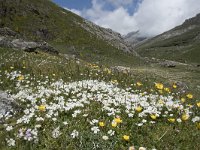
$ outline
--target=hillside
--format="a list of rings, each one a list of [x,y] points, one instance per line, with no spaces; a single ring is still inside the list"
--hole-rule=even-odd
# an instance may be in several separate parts
[[[123,39],[120,34],[113,31],[109,29],[102,28],[60,7],[48,0],[15,0],[13,3],[13,0],[0,0],[0,28],[7,27],[18,33],[22,35],[26,38],[30,40],[39,41],[45,41],[51,44],[61,52],[70,54],[75,55],[80,58],[86,59],[89,61],[103,61],[107,62],[112,57],[115,64],[121,57],[120,61],[127,65],[127,59],[133,63],[138,60],[135,52],[131,58],[129,58],[129,55],[125,55],[124,52],[129,52],[133,50]]]
[[[149,57],[153,57],[163,59],[173,60],[188,63],[200,63],[200,58],[199,60],[200,54],[200,41],[199,43],[200,35],[200,14],[199,14],[194,17],[185,21],[182,25],[178,26],[173,29],[155,37],[144,42],[140,44],[135,47],[137,52],[142,56]]]

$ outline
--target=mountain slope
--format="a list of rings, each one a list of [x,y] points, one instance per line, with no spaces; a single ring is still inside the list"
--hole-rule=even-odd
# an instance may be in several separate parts
[[[139,43],[147,39],[147,37],[141,35],[139,31],[134,31],[136,32],[131,32],[124,36],[125,41],[127,41],[129,43],[134,46]]]
[[[126,57],[123,51],[126,52],[132,51],[131,47],[124,41],[120,34],[116,33],[109,29],[102,28],[90,22],[83,19],[75,14],[60,7],[48,0],[15,0],[13,3],[13,0],[0,0],[0,27],[8,27],[17,32],[21,34],[26,38],[37,41],[43,40],[48,42],[57,48],[61,51],[65,53],[70,53],[80,57],[89,53],[95,54],[95,58],[90,58],[96,61],[101,61],[105,56],[107,60],[108,58],[116,55],[119,56],[124,56],[124,60],[126,60]],[[132,59],[136,58],[133,55]]]
[[[178,26],[171,30],[155,37],[141,44],[136,46],[137,52],[143,56],[160,58],[174,60],[183,62],[194,63],[200,63],[200,58],[199,60],[200,54],[200,41],[199,43],[200,35],[200,14],[199,14],[194,17],[185,21],[182,25]]]

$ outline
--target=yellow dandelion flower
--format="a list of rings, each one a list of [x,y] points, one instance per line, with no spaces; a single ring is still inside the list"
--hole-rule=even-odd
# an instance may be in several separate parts
[[[168,88],[164,88],[164,91],[168,92],[169,93],[170,93],[170,89]]]
[[[169,122],[174,123],[175,122],[175,118],[169,118],[168,120]]]
[[[192,99],[193,97],[193,95],[189,93],[190,94],[188,94],[185,96],[189,99]]]
[[[118,117],[114,119],[114,122],[118,123],[122,123],[122,121],[120,117]]]
[[[187,121],[188,120],[190,116],[186,114],[183,114],[181,118],[183,121]]]
[[[200,102],[195,103],[198,105],[196,106],[200,108]]]
[[[129,141],[130,137],[128,135],[124,135],[123,138],[125,141]]]
[[[165,86],[161,83],[155,83],[155,87],[160,90],[162,90],[164,87]]]
[[[141,86],[144,85],[140,82],[137,82],[136,84],[137,86]]]
[[[171,86],[175,89],[177,88],[177,85],[175,83]]]
[[[18,78],[19,81],[24,80],[24,76],[22,75],[21,74]]]
[[[112,127],[116,127],[117,126],[117,122],[113,121],[111,124]]]
[[[116,80],[111,80],[111,83],[116,84],[119,82]]]
[[[139,106],[134,109],[138,112],[142,112],[143,108],[140,106]]]
[[[200,122],[198,123],[197,124],[197,129],[200,129]]]
[[[187,100],[185,98],[181,98],[181,102],[183,103]]]
[[[105,125],[105,123],[103,122],[99,122],[99,126],[102,127],[106,126]]]
[[[37,108],[41,111],[45,111],[46,110],[46,106],[45,105],[41,105]]]
[[[152,114],[151,116],[150,114],[151,119],[156,120],[157,118],[157,116]]]

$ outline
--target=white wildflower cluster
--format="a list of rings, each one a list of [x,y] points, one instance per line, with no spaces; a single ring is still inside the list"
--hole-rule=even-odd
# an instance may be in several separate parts
[[[15,126],[9,125],[5,127],[5,131],[9,132],[18,127],[25,126],[25,128],[20,128],[16,137],[27,141],[38,141],[38,133],[40,132],[41,124],[45,124],[47,122],[53,125],[58,125],[60,120],[63,116],[63,114],[68,115],[67,121],[63,118],[61,124],[67,126],[78,117],[85,118],[86,122],[90,124],[90,129],[93,134],[97,134],[100,132],[99,121],[98,119],[88,119],[93,114],[89,114],[88,109],[91,104],[95,104],[100,108],[95,108],[108,117],[114,118],[123,112],[123,115],[130,119],[138,116],[138,122],[134,122],[136,126],[142,126],[147,123],[156,124],[156,118],[160,117],[167,118],[174,117],[173,111],[176,109],[177,113],[176,121],[180,123],[182,121],[181,116],[184,112],[186,118],[193,115],[192,122],[200,122],[200,117],[195,114],[190,106],[184,105],[172,95],[167,95],[140,93],[137,91],[130,90],[130,88],[124,89],[117,87],[117,85],[113,83],[107,83],[103,81],[93,80],[85,80],[68,83],[66,83],[62,80],[50,82],[48,80],[44,81],[37,81],[38,84],[34,86],[27,86],[32,83],[28,82],[19,82],[20,86],[17,87],[18,92],[11,97],[24,107],[22,114],[18,116],[17,112],[13,112],[17,115],[4,115],[0,114],[0,118],[6,118],[16,117]],[[60,126],[58,126],[52,130],[51,136],[56,139],[62,134]],[[115,130],[108,130],[106,135],[102,136],[103,140],[108,140],[110,137],[115,135]],[[6,75],[12,80],[19,77],[21,73],[15,71]],[[72,138],[77,138],[79,134],[78,130],[73,129],[73,131],[68,131]],[[7,138],[8,146],[14,146],[16,141],[11,138]],[[137,108],[141,106],[141,110]],[[151,117],[153,119],[147,119]],[[33,128],[27,128],[31,126]]]

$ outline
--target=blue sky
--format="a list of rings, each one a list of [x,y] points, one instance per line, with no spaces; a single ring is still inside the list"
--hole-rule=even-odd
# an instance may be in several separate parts
[[[124,35],[130,32],[139,30],[141,35],[146,36],[154,36],[171,29],[178,25],[182,24],[185,20],[194,16],[198,13],[200,13],[200,0],[54,0],[52,1],[58,4],[58,5],[71,11],[86,19],[91,21],[100,26],[111,29],[120,33]]]
[[[92,7],[92,0],[53,0],[53,2],[54,2],[61,6],[62,7],[66,7],[70,9],[74,9],[79,10],[88,9]],[[130,4],[128,4],[125,6],[129,13],[131,14],[135,12],[137,10],[138,6],[138,4],[143,0],[136,0],[132,1],[130,0]],[[106,3],[103,8],[104,10],[108,10],[112,11],[116,8],[114,4],[113,6],[111,1],[110,3],[109,1],[107,2]],[[98,0],[101,1],[107,1],[105,0]],[[124,0],[120,0],[122,1]]]
[[[76,10],[86,9],[91,7],[91,0],[53,0],[54,2],[63,7],[66,7],[70,9],[78,9]]]

